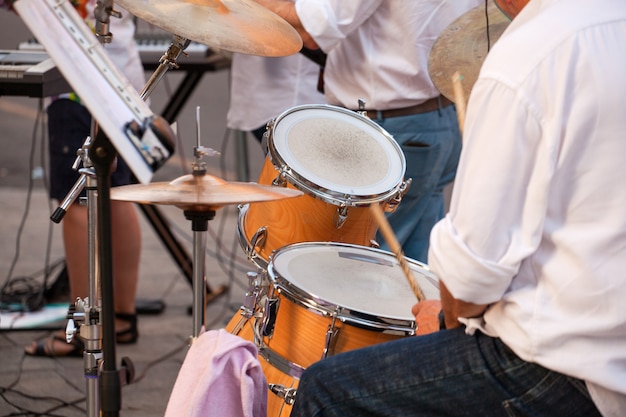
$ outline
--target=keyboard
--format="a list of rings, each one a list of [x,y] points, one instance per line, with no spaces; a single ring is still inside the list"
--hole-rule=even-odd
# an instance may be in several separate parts
[[[39,97],[48,97],[72,91],[53,61],[49,58],[42,45],[34,39],[19,43],[17,50],[0,50],[0,95]],[[205,45],[192,41],[181,55],[177,58],[178,69],[200,73],[207,71],[216,71],[230,67],[230,58],[224,54],[217,52]],[[155,70],[159,65],[160,59],[167,51],[172,41],[171,37],[160,35],[138,35],[136,40],[143,66],[147,70]]]
[[[54,63],[45,52],[41,51],[0,50],[0,96],[8,95],[15,96],[44,97],[52,96],[71,91],[69,84],[67,83]]]
[[[178,57],[177,62],[183,69],[192,67],[196,69],[201,69],[205,66],[207,71],[213,71],[226,68],[230,65],[230,59],[222,53],[218,53],[206,45],[193,41],[192,40],[183,53]],[[153,70],[158,67],[160,59],[167,51],[172,41],[172,37],[159,33],[155,34],[137,34],[135,39],[137,44],[141,60],[143,65],[146,70]],[[25,51],[43,51],[43,47],[34,39],[19,43],[18,50]]]

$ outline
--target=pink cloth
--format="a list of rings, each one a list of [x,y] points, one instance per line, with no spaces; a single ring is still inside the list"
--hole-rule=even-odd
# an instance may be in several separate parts
[[[193,417],[208,416],[231,417],[267,417],[267,382],[257,356],[256,345],[222,329],[202,333],[192,344],[186,356],[178,375],[165,412],[165,417]]]

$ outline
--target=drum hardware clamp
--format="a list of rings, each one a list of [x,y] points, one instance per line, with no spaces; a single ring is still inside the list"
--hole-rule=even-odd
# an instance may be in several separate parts
[[[255,256],[254,249],[256,248],[263,249],[265,245],[267,237],[267,226],[260,226],[251,238],[250,246],[246,254],[251,260]]]
[[[325,344],[322,355],[322,360],[333,354],[338,334],[340,329],[334,326],[337,319],[339,313],[340,307],[337,307],[336,311],[332,315],[332,319],[329,325],[326,333]]]
[[[286,388],[282,385],[278,384],[268,384],[268,387],[271,392],[275,394],[279,397],[283,399],[287,405],[293,405],[295,401],[295,397],[297,392],[297,388]]]

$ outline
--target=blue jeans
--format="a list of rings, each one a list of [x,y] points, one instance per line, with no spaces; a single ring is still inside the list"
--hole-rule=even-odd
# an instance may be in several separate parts
[[[305,371],[299,385],[291,417],[352,416],[430,416],[479,417],[500,416],[591,417],[600,416],[590,397],[583,381],[550,371],[540,366],[523,361],[499,340],[477,333],[473,336],[466,335],[463,329],[446,330],[424,336],[414,336],[341,354],[316,362]]]
[[[394,213],[388,214],[388,219],[393,230],[407,257],[427,263],[427,256],[430,232],[435,223],[444,216],[444,203],[443,188],[454,180],[461,149],[461,139],[455,105],[451,105],[442,109],[421,114],[383,119],[372,119],[389,133],[390,133],[402,148],[406,161],[406,169],[405,178],[412,178],[412,184]],[[377,240],[381,245],[381,249],[390,250],[382,235],[378,235]]]

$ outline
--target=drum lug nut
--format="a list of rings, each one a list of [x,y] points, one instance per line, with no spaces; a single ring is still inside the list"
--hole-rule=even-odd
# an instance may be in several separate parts
[[[394,212],[402,200],[403,196],[407,193],[412,183],[412,179],[410,177],[400,185],[396,193],[391,198],[384,206],[385,212]]]
[[[264,248],[267,236],[267,227],[263,226],[258,228],[251,238],[251,249],[250,253],[247,253],[248,257],[251,258],[254,256],[254,249],[258,248],[260,251]]]
[[[344,224],[348,217],[348,208],[347,206],[343,206],[338,208],[335,214],[334,222],[337,229],[341,228]]]
[[[279,175],[272,181],[272,185],[275,186],[284,187],[286,184],[287,183],[286,178],[285,180],[286,175],[282,170]]]

